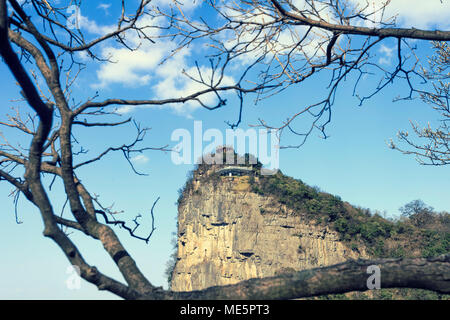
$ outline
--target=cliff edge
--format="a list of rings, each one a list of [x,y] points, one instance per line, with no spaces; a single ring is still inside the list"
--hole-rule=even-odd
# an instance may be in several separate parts
[[[195,170],[179,200],[178,215],[178,248],[176,264],[172,274],[171,289],[175,291],[186,291],[202,289],[211,286],[233,284],[250,278],[271,276],[281,273],[335,264],[350,259],[367,256],[364,249],[351,250],[337,232],[311,218],[306,209],[293,208],[275,196],[263,194],[259,190],[261,180],[270,178],[258,176],[256,169],[253,173],[226,170],[225,166],[212,165]]]

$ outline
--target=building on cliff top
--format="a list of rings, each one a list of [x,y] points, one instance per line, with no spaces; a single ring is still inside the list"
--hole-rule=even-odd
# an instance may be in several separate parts
[[[365,249],[361,247],[357,253],[346,242],[342,241],[338,233],[327,226],[318,224],[300,212],[296,212],[273,196],[265,196],[254,191],[250,182],[251,174],[251,167],[226,165],[219,165],[206,172],[206,175],[184,191],[183,200],[179,202],[178,213],[178,223],[177,256],[171,279],[171,289],[175,291],[200,290],[212,286],[233,284],[247,279],[272,276],[283,273],[330,265],[366,256]],[[244,175],[231,179],[226,178],[230,173]],[[211,172],[223,174],[221,179],[215,179]]]
[[[222,168],[221,168],[216,171],[219,175],[224,176],[242,176],[249,175],[253,173],[253,166],[226,166]]]

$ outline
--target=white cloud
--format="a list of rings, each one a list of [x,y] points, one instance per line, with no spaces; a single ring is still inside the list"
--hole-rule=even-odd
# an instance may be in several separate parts
[[[131,112],[137,108],[138,106],[129,105],[125,105],[116,109],[115,112],[119,114],[126,114]]]
[[[381,64],[388,65],[392,64],[391,63],[394,51],[395,49],[396,51],[396,47],[388,47],[383,44],[380,45],[379,52],[383,55],[379,58],[378,62]]]
[[[309,14],[312,19],[317,19],[317,14],[321,19],[331,23],[335,22],[336,24],[337,20],[335,16],[334,11],[329,3],[323,2],[313,2],[309,1],[308,3],[304,0],[292,0],[292,4],[299,10],[306,14],[309,12],[314,12],[314,15]],[[314,7],[314,10],[311,9],[311,3]]]
[[[450,25],[449,17],[450,7],[450,1],[446,0],[392,0],[389,2],[389,0],[343,0],[341,6],[346,2],[354,7],[355,6],[360,9],[366,8],[364,12],[367,13],[378,12],[368,17],[377,24],[382,20],[387,21],[391,18],[396,17],[397,26],[402,27],[428,28],[437,26],[440,29],[447,29]],[[322,2],[314,2],[315,11],[319,13],[321,19],[330,22],[337,22],[335,15],[329,4]],[[307,10],[311,11],[310,4],[307,4],[305,0],[292,0],[292,4],[302,11]],[[361,24],[372,27],[375,25],[369,21],[360,21]],[[389,3],[383,11],[378,9],[383,7],[387,1]]]
[[[195,9],[199,6],[200,6],[203,0],[155,0],[151,2],[151,6],[152,5],[156,7],[177,7],[186,12],[191,11]]]
[[[375,23],[361,19],[358,24],[371,27],[378,26],[381,19],[385,22],[396,16],[397,27],[436,28],[445,29],[450,27],[450,22],[448,18],[450,10],[450,1],[430,0],[392,0],[384,12],[379,10],[387,0],[347,0],[348,4],[357,5],[361,9],[366,7],[364,13],[371,13],[378,10],[374,15],[369,16]],[[267,60],[271,59],[276,55],[283,61],[282,55],[289,53],[305,33],[308,27],[298,26],[285,29],[274,37],[269,30],[261,33],[258,28],[243,26],[241,30],[235,33],[230,32],[221,39],[227,41],[226,47],[231,48],[240,43],[251,52],[238,57],[239,63],[248,64],[252,62],[258,57],[267,54]],[[326,45],[332,34],[326,31],[314,28],[300,46],[296,49],[298,54],[291,58],[291,63],[294,59],[313,61],[323,59],[326,51]],[[300,11],[314,19],[318,19],[333,23],[339,23],[330,4],[325,2],[314,2],[302,0],[292,0],[291,3]],[[226,0],[228,8],[224,11],[237,20],[259,23],[271,21],[272,17],[262,9],[256,9],[243,14],[236,2]],[[385,64],[390,64],[394,53],[392,48],[382,46],[380,50],[381,56],[378,63]],[[333,49],[338,51],[342,36]],[[259,32],[259,36],[252,44],[248,44]],[[310,5],[314,5],[314,15]],[[271,41],[263,42],[268,37]]]
[[[107,46],[102,49],[102,56],[109,59],[113,63],[103,63],[97,72],[99,82],[92,85],[95,88],[104,88],[114,83],[132,87],[148,85],[152,79],[152,74],[166,54],[175,48],[173,43],[161,41],[155,44],[146,41],[142,41],[134,31],[128,31],[125,35],[126,42],[136,50],[132,51],[125,47]],[[139,26],[145,26],[158,25],[161,19],[153,19],[145,15],[139,22]],[[146,28],[145,31],[148,36],[153,37],[160,33],[157,29]]]
[[[78,13],[75,21],[80,29],[83,29],[89,32],[89,33],[97,35],[102,36],[115,30],[118,27],[115,25],[98,25],[95,20],[91,20],[87,17],[82,15],[81,12],[76,12]]]
[[[392,0],[387,6],[384,14],[384,18],[387,19],[391,17],[397,16],[397,26],[401,27],[430,28],[436,27],[439,29],[447,29],[450,25],[449,17],[450,7],[450,1],[432,0]],[[366,10],[366,12],[379,8],[386,1],[369,1],[370,5]],[[368,0],[349,0],[361,8],[365,6]],[[381,13],[378,13],[375,20],[379,21],[381,17]]]
[[[171,61],[160,67],[156,72],[164,79],[155,86],[155,91],[157,92],[158,98],[163,99],[174,97],[185,97],[194,93],[207,89],[207,87],[200,83],[191,80],[186,76],[180,74],[179,63]],[[174,104],[170,106],[179,113],[189,113],[201,106],[195,101],[189,101],[183,104]],[[208,93],[200,96],[199,98],[203,104],[212,106],[215,103],[217,103],[217,96],[213,93]],[[207,84],[211,81],[212,69],[208,67],[200,67],[202,78]],[[199,79],[198,70],[194,67],[186,68],[186,73],[195,78]],[[221,82],[221,86],[232,85],[234,82],[232,77],[228,76],[224,76]],[[186,66],[186,61],[182,60],[181,62]]]
[[[107,11],[111,6],[110,2],[109,4],[103,3],[101,3],[96,7],[102,9],[106,11]]]
[[[234,49],[237,53],[246,49],[246,53],[240,55],[236,58],[240,63],[248,65],[261,56],[266,55],[266,62],[274,58],[284,60],[286,55],[291,55],[291,62],[296,59],[306,59],[312,62],[323,57],[326,51],[323,46],[326,45],[325,39],[331,38],[332,33],[328,31],[316,28],[309,32],[308,36],[303,41],[301,46],[298,45],[299,41],[303,38],[309,28],[306,26],[291,26],[280,31],[275,28],[267,28],[261,32],[257,24],[264,23],[268,23],[274,20],[273,16],[268,13],[265,9],[257,8],[255,10],[243,13],[238,3],[229,1],[225,10],[225,14],[237,21],[247,22],[251,24],[241,26],[239,29],[223,33],[221,40],[224,41],[226,49]],[[320,8],[321,17],[326,20],[332,22],[329,8],[321,3]],[[292,3],[300,10],[306,6],[304,0],[297,0]],[[294,58],[293,52],[299,54]]]
[[[140,154],[135,156],[130,159],[133,163],[138,164],[143,164],[147,163],[150,159],[146,156],[142,154]]]
[[[110,12],[109,11],[110,6],[111,8],[111,3],[107,4],[108,3],[100,3],[97,7],[98,9],[102,9],[107,17],[108,15],[109,17]]]
[[[147,36],[154,39],[155,43],[141,39],[133,30],[126,33],[126,41],[137,49],[133,51],[123,47],[107,46],[102,49],[102,56],[107,57],[115,63],[103,63],[97,71],[98,82],[90,85],[94,88],[106,88],[112,84],[120,84],[124,86],[133,87],[145,86],[149,88],[149,95],[156,99],[161,99],[185,97],[208,87],[190,79],[181,73],[184,70],[198,79],[197,70],[190,65],[192,54],[191,50],[187,48],[180,50],[173,56],[168,59],[164,60],[171,52],[177,48],[177,42],[164,38],[160,39],[156,38],[161,34],[160,28],[148,28],[153,25],[161,26],[168,22],[162,18],[154,18],[145,15],[139,22],[139,26],[146,27],[144,31]],[[178,112],[187,114],[200,107],[199,103],[195,101],[189,101],[183,104],[175,104],[169,105]],[[199,99],[205,104],[210,105],[215,103],[216,97],[213,93],[202,95]],[[131,112],[136,109],[146,106],[121,106],[115,111],[122,114]],[[211,68],[201,66],[202,76],[205,81],[210,81]],[[224,76],[220,85],[230,85],[234,82],[230,76]]]
[[[78,51],[76,54],[81,61],[86,62],[90,60],[89,54],[85,51]]]
[[[108,47],[103,49],[103,56],[108,57],[114,63],[104,63],[97,72],[97,76],[100,82],[92,86],[103,88],[112,83],[117,83],[129,86],[139,86],[148,84],[151,78],[149,72],[156,67],[165,52],[161,52],[161,48],[153,50],[149,48],[143,48],[133,51],[126,48],[118,48]]]
[[[139,49],[131,51],[124,47],[110,46],[102,48],[102,55],[110,59],[116,63],[106,63],[101,65],[97,72],[98,81],[92,87],[105,88],[112,84],[120,84],[126,86],[146,86],[149,90],[149,97],[163,99],[174,97],[184,97],[207,87],[195,82],[182,74],[182,69],[193,76],[197,74],[196,69],[192,67],[193,53],[191,49],[183,49],[161,65],[161,61],[173,50],[177,47],[176,43],[168,39],[158,39],[154,37],[160,35],[161,30],[148,28],[145,32],[156,40],[155,45],[147,41],[142,42],[136,33],[132,31],[126,33],[127,42]],[[450,12],[450,1],[442,3],[438,0],[392,0],[385,12],[385,18],[398,15],[397,23],[401,26],[414,26],[418,28],[437,24],[441,27],[448,25],[448,12]],[[258,48],[249,47],[255,51],[239,57],[239,64],[245,64],[251,61],[256,57],[266,52],[269,58],[275,53],[282,55],[290,50],[304,34],[307,28],[303,26],[298,26],[282,32],[276,38]],[[313,30],[304,43],[305,44],[299,52],[298,59],[322,59],[325,52],[322,42],[331,36],[329,32],[318,30]],[[89,32],[102,34],[116,26],[100,26],[86,18],[81,23]],[[184,104],[174,104],[170,106],[178,112],[188,114],[200,106],[197,102],[192,101]],[[394,53],[392,48],[381,46],[379,64],[390,64]],[[162,25],[168,22],[164,20],[145,16],[140,21],[140,26]],[[185,13],[198,7],[202,1],[186,0],[178,7]],[[272,18],[262,10],[257,17],[243,15],[239,19],[252,19],[256,22],[267,22]],[[319,8],[321,18],[331,22],[335,19],[330,9],[324,5]],[[229,32],[220,36],[222,40],[228,40],[227,46],[235,45],[238,40],[236,34]],[[173,0],[158,0],[151,3],[155,6],[172,6],[177,10]],[[239,34],[241,42],[252,39],[255,31],[249,30]],[[206,104],[213,104],[216,98],[212,92],[201,97],[202,101]],[[128,113],[143,106],[122,106],[116,110],[121,113]],[[381,1],[371,1],[367,10],[372,10],[380,5]],[[212,72],[209,67],[202,66],[201,70],[205,78]],[[232,77],[225,76],[221,85],[228,85],[233,83]],[[304,8],[305,0],[292,0],[298,8]],[[366,4],[366,0],[347,0],[351,3],[362,5]],[[232,9],[228,8],[228,13],[238,15]],[[260,34],[261,40],[268,34]]]

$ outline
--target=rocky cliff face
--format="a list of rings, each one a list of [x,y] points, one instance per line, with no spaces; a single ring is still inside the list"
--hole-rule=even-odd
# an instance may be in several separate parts
[[[187,190],[179,205],[178,222],[178,259],[172,277],[171,289],[175,291],[184,291],[201,289],[211,286],[233,284],[250,278],[272,276],[280,273],[334,264],[353,258],[365,256],[364,249],[357,254],[341,242],[337,233],[307,220],[303,214],[294,212],[271,197],[264,197],[251,191],[248,176],[238,177],[217,177],[213,180],[200,181],[195,175],[191,187]]]

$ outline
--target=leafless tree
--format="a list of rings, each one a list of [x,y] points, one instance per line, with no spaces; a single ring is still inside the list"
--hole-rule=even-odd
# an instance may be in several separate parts
[[[411,125],[414,135],[411,137],[407,131],[399,131],[398,138],[406,148],[395,143],[391,139],[390,144],[391,148],[398,150],[402,153],[415,156],[418,162],[424,165],[433,165],[437,166],[450,164],[450,133],[449,129],[450,113],[449,101],[450,97],[449,93],[450,61],[450,48],[447,42],[433,42],[433,46],[436,52],[430,59],[431,70],[423,69],[422,73],[427,80],[432,81],[434,90],[430,91],[420,92],[420,97],[436,111],[441,114],[440,125],[435,129],[428,123],[426,127],[421,128],[420,125],[411,121]]]
[[[212,1],[212,8],[221,19],[213,25],[203,19],[192,21],[184,14],[178,16],[166,15],[177,28],[171,35],[181,37],[181,46],[188,46],[195,41],[207,39],[206,45],[212,48],[210,58],[214,60],[218,75],[222,75],[224,70],[235,62],[247,66],[237,84],[241,105],[241,111],[237,122],[229,125],[236,126],[241,122],[242,102],[242,94],[254,94],[256,102],[270,97],[292,86],[296,86],[319,75],[328,91],[324,96],[314,103],[306,105],[296,102],[300,109],[278,125],[260,118],[259,125],[271,129],[277,130],[280,136],[285,132],[298,136],[298,145],[280,145],[284,148],[297,148],[303,145],[313,131],[317,129],[323,138],[327,138],[326,127],[331,121],[336,92],[346,80],[354,78],[353,95],[362,103],[373,96],[398,79],[405,81],[410,90],[398,99],[410,99],[416,94],[428,95],[426,91],[417,88],[428,77],[421,72],[421,61],[416,54],[415,46],[410,45],[409,40],[422,40],[445,41],[450,39],[449,31],[396,28],[396,17],[386,16],[386,9],[391,1],[309,1],[274,0],[262,1],[249,0],[247,1]],[[390,69],[377,62],[376,48],[388,41],[393,42],[396,61]],[[370,93],[358,92],[362,79],[370,75],[378,75],[379,79]],[[197,75],[191,75],[192,79],[198,81],[202,78],[200,69]],[[305,126],[304,117],[310,120]]]
[[[25,147],[4,135],[0,148],[0,180],[9,183],[39,210],[44,224],[44,234],[58,245],[71,264],[79,268],[83,279],[97,286],[99,290],[106,290],[126,299],[158,299],[253,298],[268,299],[291,298],[366,289],[367,265],[378,264],[383,271],[383,286],[423,288],[449,293],[450,254],[428,259],[389,259],[369,261],[351,261],[343,264],[264,279],[255,279],[231,286],[211,288],[193,292],[171,292],[155,286],[147,280],[121,242],[111,226],[120,225],[135,237],[148,241],[154,229],[145,237],[137,235],[138,217],[133,228],[114,218],[112,209],[102,204],[97,196],[90,192],[77,173],[79,168],[96,163],[112,152],[121,152],[134,170],[129,155],[147,150],[167,150],[167,147],[139,147],[148,130],[132,120],[110,121],[115,112],[113,107],[120,105],[158,105],[195,101],[210,111],[226,105],[225,92],[235,92],[243,108],[243,98],[252,92],[259,99],[269,97],[292,85],[298,84],[323,70],[331,72],[330,93],[324,100],[303,109],[286,121],[279,129],[287,129],[305,138],[315,127],[325,134],[325,126],[331,119],[331,108],[337,88],[349,73],[354,71],[364,74],[366,66],[379,67],[370,62],[370,51],[387,37],[397,39],[398,65],[385,81],[379,84],[377,92],[394,78],[402,76],[409,81],[411,76],[418,74],[415,68],[406,69],[402,51],[407,39],[446,41],[450,38],[450,32],[395,28],[393,21],[375,20],[373,11],[367,11],[368,6],[355,8],[338,1],[305,1],[305,8],[296,7],[291,1],[269,1],[211,2],[204,3],[221,17],[218,23],[209,22],[207,18],[192,20],[184,13],[178,2],[166,13],[151,4],[151,0],[143,0],[131,11],[125,1],[121,1],[122,10],[115,29],[98,38],[88,39],[78,28],[68,27],[70,16],[66,13],[69,5],[82,5],[79,1],[53,2],[45,0],[0,0],[0,55],[20,88],[23,99],[29,107],[29,113],[18,109],[0,124],[29,138],[29,146]],[[100,101],[97,93],[85,102],[76,102],[70,88],[83,68],[75,53],[83,52],[96,61],[108,60],[95,51],[99,44],[113,40],[130,50],[139,49],[129,44],[127,36],[131,32],[138,35],[141,40],[156,44],[165,38],[178,39],[179,47],[166,58],[195,42],[210,44],[210,67],[208,75],[197,65],[197,75],[184,73],[203,88],[185,97],[149,100],[131,100],[114,97]],[[114,127],[134,123],[137,133],[130,143],[119,146],[111,146],[89,159],[78,161],[80,155],[86,155],[86,150],[77,148],[73,130],[76,125],[91,128]],[[100,241],[123,276],[125,283],[110,278],[86,261],[63,227],[72,229]],[[44,174],[62,182],[72,217],[64,218],[55,212],[50,191],[43,184]],[[240,58],[248,59],[246,68],[232,85],[224,81],[228,68]],[[310,131],[299,133],[291,125],[301,114],[311,114],[314,118]],[[145,16],[164,17],[166,24],[142,25],[138,22]],[[215,95],[215,102],[210,106],[203,99],[206,94]],[[359,21],[374,23],[372,27],[360,26]],[[151,29],[164,30],[160,34],[152,36]],[[237,126],[241,119],[241,113],[237,122],[229,125]],[[255,76],[254,70],[264,70]],[[383,14],[384,6],[376,11]],[[262,119],[261,125],[269,127]],[[152,218],[156,200],[151,210]]]

